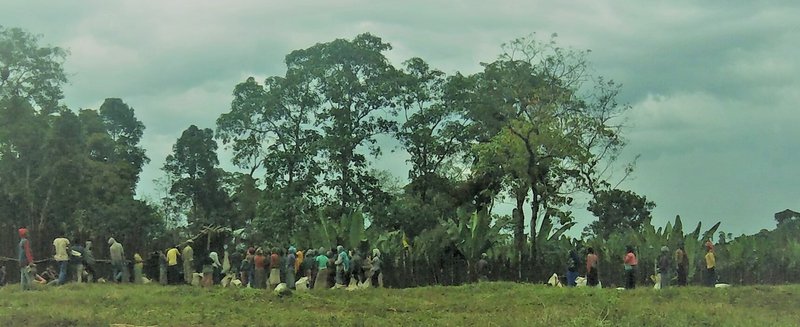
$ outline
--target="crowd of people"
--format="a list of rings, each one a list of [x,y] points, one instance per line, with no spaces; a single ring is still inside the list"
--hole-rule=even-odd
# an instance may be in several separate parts
[[[675,272],[675,286],[688,286],[689,258],[682,242],[673,254],[667,246],[662,246],[656,264],[657,277],[653,280],[658,284],[658,288],[667,288],[673,280],[671,273]],[[632,246],[627,246],[622,262],[625,275],[625,289],[632,289],[636,287],[638,259]],[[717,282],[717,278],[715,270],[716,264],[716,257],[713,244],[710,240],[705,243],[704,267],[703,286],[714,287]],[[586,251],[585,266],[586,275],[585,280],[587,286],[599,286],[599,259],[593,248],[589,247]],[[578,285],[580,258],[572,249],[569,253],[566,281],[570,288]]]
[[[150,254],[149,267],[158,269],[145,274],[145,259],[137,252],[128,261],[123,245],[112,237],[108,241],[111,269],[111,273],[106,280],[97,274],[92,241],[70,240],[64,236],[53,239],[55,265],[48,266],[38,274],[28,238],[28,229],[22,228],[18,230],[20,238],[18,253],[22,289],[30,289],[32,283],[59,285],[72,281],[80,283],[97,281],[145,283],[157,280],[160,284],[169,285],[189,284],[207,287],[221,284],[225,286],[232,285],[263,289],[273,289],[278,285],[284,283],[291,289],[345,288],[351,286],[368,286],[383,287],[381,252],[377,249],[364,253],[356,249],[346,249],[341,245],[332,250],[324,248],[299,250],[294,247],[266,249],[259,247],[228,251],[228,246],[224,247],[222,259],[216,251],[196,257],[192,240]],[[654,279],[659,288],[666,288],[672,283],[674,271],[677,286],[687,286],[690,261],[684,247],[681,243],[673,253],[666,245],[662,247],[656,264],[657,275]],[[638,260],[633,247],[628,246],[622,260],[625,276],[625,288],[632,289],[636,287]],[[586,250],[585,263],[585,286],[599,286],[599,257],[591,247]],[[703,284],[713,287],[717,281],[715,270],[716,260],[713,243],[707,240]],[[573,249],[569,254],[565,277],[567,286],[577,286],[581,267],[581,258]],[[485,252],[475,266],[475,272],[479,281],[487,281],[490,269]],[[5,269],[0,270],[0,283],[5,283]]]
[[[32,253],[27,229],[21,227],[19,234],[18,256],[22,289],[29,290],[33,282],[51,285],[60,285],[72,281],[79,282],[147,283],[156,281],[165,285],[191,284],[206,287],[214,285],[232,285],[263,289],[273,289],[283,282],[290,289],[300,288],[310,289],[344,288],[352,286],[366,286],[383,287],[383,279],[381,253],[377,248],[365,254],[356,249],[346,249],[341,245],[331,251],[325,248],[300,250],[294,247],[265,249],[258,247],[250,247],[242,251],[224,249],[222,259],[215,250],[196,258],[192,240],[150,254],[150,266],[158,266],[157,271],[145,274],[146,259],[139,253],[133,253],[132,260],[128,260],[123,245],[112,237],[108,241],[111,269],[111,273],[107,279],[97,275],[91,240],[84,243],[77,239],[70,240],[65,237],[57,237],[53,242],[55,264],[47,267],[39,275]]]

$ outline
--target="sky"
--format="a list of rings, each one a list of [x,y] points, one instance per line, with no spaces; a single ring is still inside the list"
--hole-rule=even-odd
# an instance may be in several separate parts
[[[721,230],[737,235],[774,227],[773,213],[789,208],[800,212],[800,108],[800,18],[800,1],[639,1],[627,0],[527,1],[382,1],[329,0],[325,1],[18,1],[0,0],[0,25],[18,27],[43,36],[41,43],[63,47],[71,51],[64,66],[71,82],[64,87],[65,102],[71,109],[98,108],[106,97],[119,97],[133,108],[146,127],[142,143],[152,161],[144,169],[138,191],[142,197],[156,197],[160,191],[154,180],[164,175],[160,169],[180,133],[191,124],[214,129],[216,117],[229,110],[233,86],[251,76],[262,78],[285,73],[283,57],[291,51],[338,38],[350,38],[367,31],[394,45],[386,55],[395,65],[410,57],[419,57],[446,73],[474,73],[501,53],[500,44],[535,32],[542,41],[557,32],[559,46],[591,50],[592,71],[624,85],[619,100],[632,106],[625,116],[628,145],[621,156],[623,162],[639,156],[633,176],[619,185],[655,201],[654,222],[659,227],[680,214],[685,225],[722,221]],[[387,153],[373,164],[402,178],[408,174],[404,153]],[[583,203],[575,208],[578,232],[591,221]],[[227,153],[220,154],[224,168],[233,169]],[[508,204],[498,204],[499,210],[508,210]]]

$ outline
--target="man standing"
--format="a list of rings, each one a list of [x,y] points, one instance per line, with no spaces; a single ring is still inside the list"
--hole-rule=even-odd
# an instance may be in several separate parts
[[[191,284],[192,282],[194,270],[193,261],[193,249],[191,246],[193,242],[192,240],[188,240],[187,243],[182,252],[183,264],[184,280],[187,284]]]
[[[94,269],[94,266],[96,262],[92,250],[92,241],[88,240],[85,242],[84,255],[83,253],[84,261],[83,259],[84,265],[84,270],[88,273],[87,282],[91,283],[97,276],[97,275]]]
[[[59,269],[59,273],[57,281],[57,285],[62,285],[66,283],[69,258],[68,252],[69,240],[63,237],[58,238],[54,239],[53,244],[55,252],[54,259],[58,263]]]
[[[20,228],[18,231],[20,237],[20,241],[18,245],[18,256],[20,272],[20,283],[23,290],[31,290],[32,270],[35,265],[30,247],[30,243],[28,239],[28,230],[25,228]]]
[[[686,286],[688,277],[688,264],[689,262],[688,257],[685,251],[683,242],[679,243],[678,248],[675,252],[675,261],[677,265],[677,286]]]
[[[108,239],[108,243],[110,246],[110,253],[112,269],[112,278],[114,282],[124,282],[123,278],[124,274],[123,272],[125,268],[124,255],[124,249],[121,243],[117,242],[113,237]]]
[[[176,246],[168,249],[166,254],[167,258],[167,268],[168,284],[173,285],[178,284],[179,279],[178,258],[180,254]]]
[[[714,247],[710,240],[705,243],[707,252],[705,256],[706,266],[707,270],[706,271],[706,286],[710,287],[714,287],[716,283],[716,277],[715,268],[716,260],[714,252]]]
[[[599,283],[599,272],[598,274],[599,259],[591,246],[587,250],[586,264],[587,276],[587,285],[591,287],[596,287]]]
[[[672,267],[671,265],[669,249],[667,246],[662,246],[658,264],[658,271],[660,275],[660,288],[663,289],[668,287],[670,278],[670,274],[669,273]]]

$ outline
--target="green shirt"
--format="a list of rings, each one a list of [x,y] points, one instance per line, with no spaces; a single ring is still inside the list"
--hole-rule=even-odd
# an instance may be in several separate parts
[[[319,270],[326,269],[328,264],[329,259],[327,256],[323,255],[320,255],[316,257],[315,260],[317,262],[318,268]]]

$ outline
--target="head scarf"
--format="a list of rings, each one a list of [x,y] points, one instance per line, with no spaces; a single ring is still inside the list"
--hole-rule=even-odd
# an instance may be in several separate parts
[[[25,228],[20,228],[18,231],[20,238],[26,238],[28,233],[28,230]]]

